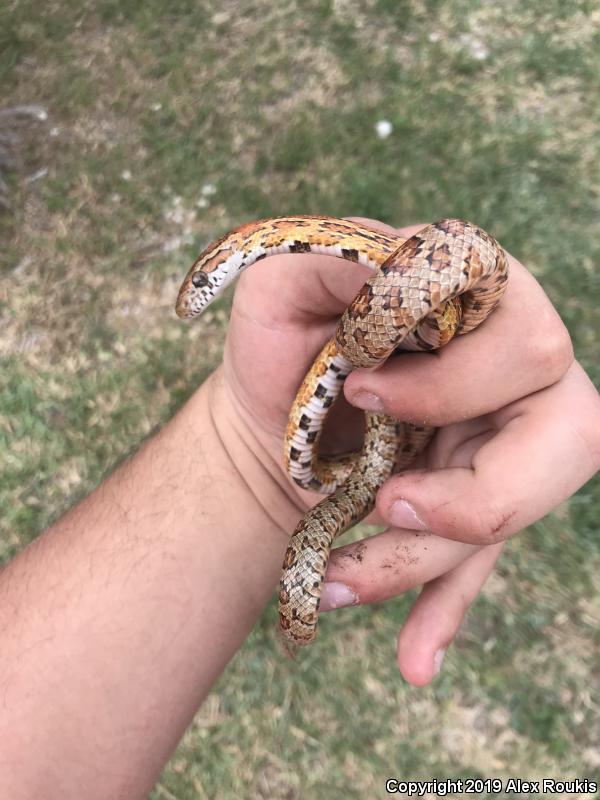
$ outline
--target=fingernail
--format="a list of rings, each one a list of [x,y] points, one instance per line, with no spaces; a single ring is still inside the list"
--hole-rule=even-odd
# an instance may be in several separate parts
[[[347,586],[340,582],[326,582],[323,586],[321,595],[320,610],[326,611],[353,605],[358,604],[358,596]]]
[[[439,673],[443,663],[446,651],[443,649],[438,649],[434,655],[433,662],[434,668],[434,672],[436,675]]]
[[[383,412],[384,410],[383,404],[380,398],[371,392],[365,391],[359,391],[352,399],[352,404],[364,410],[376,412]]]
[[[391,507],[389,514],[389,521],[394,525],[412,530],[427,530],[427,526],[420,518],[413,507],[406,500],[395,500]]]

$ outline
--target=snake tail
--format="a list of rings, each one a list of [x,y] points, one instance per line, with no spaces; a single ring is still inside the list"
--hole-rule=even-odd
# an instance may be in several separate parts
[[[362,520],[373,509],[377,490],[394,471],[398,442],[398,426],[393,418],[381,414],[367,413],[364,447],[348,478],[338,490],[318,504],[305,515],[296,528],[291,538],[285,555],[279,593],[280,623],[283,638],[294,644],[301,645],[309,644],[315,639],[321,592],[330,551],[334,539]]]

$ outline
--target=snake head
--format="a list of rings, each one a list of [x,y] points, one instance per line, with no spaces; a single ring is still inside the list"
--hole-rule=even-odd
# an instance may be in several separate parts
[[[233,244],[231,234],[214,243],[201,253],[188,272],[181,287],[176,304],[176,314],[182,318],[191,318],[199,315],[220,295],[228,284],[233,281],[244,264],[244,252]]]
[[[216,290],[218,287],[213,284],[210,274],[198,267],[196,262],[188,272],[179,292],[176,304],[176,312],[179,317],[184,318],[191,318],[201,314],[216,296]]]

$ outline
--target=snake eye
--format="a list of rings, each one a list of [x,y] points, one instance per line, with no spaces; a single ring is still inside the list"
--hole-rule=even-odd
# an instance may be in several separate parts
[[[209,276],[205,272],[199,271],[192,276],[192,283],[196,288],[200,288],[208,285],[210,281]]]

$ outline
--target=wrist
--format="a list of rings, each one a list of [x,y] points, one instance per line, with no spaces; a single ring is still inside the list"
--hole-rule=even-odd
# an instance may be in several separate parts
[[[222,452],[223,457],[229,461],[232,472],[243,483],[258,507],[262,510],[270,525],[275,525],[287,539],[297,524],[305,509],[283,469],[283,442],[272,440],[266,441],[257,434],[256,427],[240,410],[233,393],[224,376],[223,368],[219,367],[209,378],[190,402],[205,404],[204,415]]]

